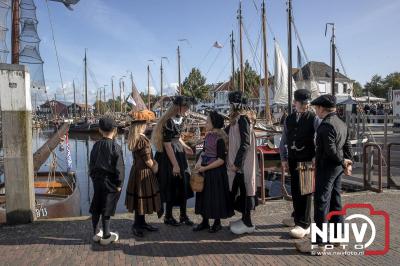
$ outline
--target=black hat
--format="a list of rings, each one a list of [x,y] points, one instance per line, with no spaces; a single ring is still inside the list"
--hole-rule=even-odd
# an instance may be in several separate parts
[[[189,96],[176,96],[173,101],[173,104],[181,107],[186,106],[188,107],[192,105],[197,104],[197,100],[193,97]]]
[[[315,99],[311,102],[311,105],[319,106],[327,108],[331,108],[336,107],[336,97],[332,95],[328,94],[324,94],[326,95],[322,95]]]
[[[309,103],[311,99],[311,92],[309,90],[305,89],[299,89],[294,92],[294,100],[303,103]]]
[[[117,124],[113,118],[108,116],[103,116],[99,121],[99,126],[101,130],[105,132],[109,132],[113,130],[113,129],[117,127]]]
[[[228,94],[228,99],[231,105],[232,104],[247,104],[247,98],[243,95],[241,91],[233,91]]]
[[[209,113],[209,114],[211,121],[212,124],[214,128],[219,129],[220,129],[224,127],[224,117],[216,111],[213,111]]]

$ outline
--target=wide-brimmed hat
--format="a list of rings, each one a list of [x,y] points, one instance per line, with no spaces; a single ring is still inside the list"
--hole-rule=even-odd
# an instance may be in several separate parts
[[[190,107],[192,105],[198,104],[197,103],[197,101],[195,97],[187,96],[175,96],[173,100],[173,104],[181,107],[185,107],[183,106]]]
[[[144,123],[154,121],[156,118],[155,113],[149,110],[142,110],[140,111],[131,111],[129,114],[132,120],[131,119],[131,124],[136,123]]]

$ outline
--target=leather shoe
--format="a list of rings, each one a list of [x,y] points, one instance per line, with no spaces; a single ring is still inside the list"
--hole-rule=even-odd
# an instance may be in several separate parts
[[[207,229],[209,229],[209,225],[205,223],[201,223],[199,224],[194,227],[193,226],[193,231],[196,232],[201,231]]]
[[[135,237],[140,237],[140,238],[144,237],[143,229],[142,231],[141,229],[136,227],[132,227],[132,231],[133,235],[137,236]]]
[[[176,219],[172,217],[170,218],[165,218],[164,220],[164,224],[174,226],[179,226],[180,224],[175,220]]]
[[[192,226],[195,224],[188,218],[190,217],[185,216],[187,217],[180,217],[180,223],[183,224],[190,226]]]
[[[219,224],[215,225],[217,224],[213,224],[211,228],[209,230],[210,233],[215,233],[221,230],[222,228],[223,227]]]
[[[159,228],[146,223],[141,227],[141,228],[151,232],[154,232],[159,230]]]

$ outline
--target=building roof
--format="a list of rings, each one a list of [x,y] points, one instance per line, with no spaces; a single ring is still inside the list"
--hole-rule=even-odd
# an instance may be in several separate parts
[[[49,105],[50,102],[56,102],[65,106],[69,106],[74,103],[65,101],[53,100],[49,100],[51,101],[47,101],[43,104],[39,106],[44,107],[45,107]]]
[[[332,68],[328,65],[326,63],[322,62],[311,61],[302,67],[301,71],[303,79],[306,80],[310,80],[311,78],[311,69],[315,79],[322,79],[320,78],[330,79],[331,77]],[[341,79],[345,79],[349,81],[351,81],[350,79],[341,73],[337,71],[336,72],[336,78]],[[301,73],[298,72],[294,73],[294,80],[297,81],[301,79],[299,74]]]

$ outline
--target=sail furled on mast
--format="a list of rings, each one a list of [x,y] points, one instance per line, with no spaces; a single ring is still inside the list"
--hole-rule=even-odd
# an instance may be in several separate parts
[[[273,100],[273,104],[280,104],[284,105],[288,104],[288,67],[283,54],[279,45],[276,40],[274,43],[275,52],[274,75],[274,80],[275,92]],[[292,76],[292,91],[297,91],[297,86]]]
[[[7,45],[7,31],[8,33],[7,21],[8,13],[11,7],[11,0],[0,0],[0,63],[6,63],[9,52]]]
[[[147,108],[147,107],[139,93],[133,79],[130,81],[132,82],[131,87],[132,85],[132,91],[129,96],[129,101],[127,102],[131,103],[133,112],[134,111],[139,111],[148,109]]]
[[[43,68],[43,64],[44,62],[41,57],[39,47],[40,41],[37,31],[37,27],[38,21],[36,15],[36,8],[35,4],[33,0],[20,0],[20,24],[21,28],[20,41],[20,63],[27,66],[29,70],[31,79],[31,88],[41,89],[45,89],[45,84]]]

